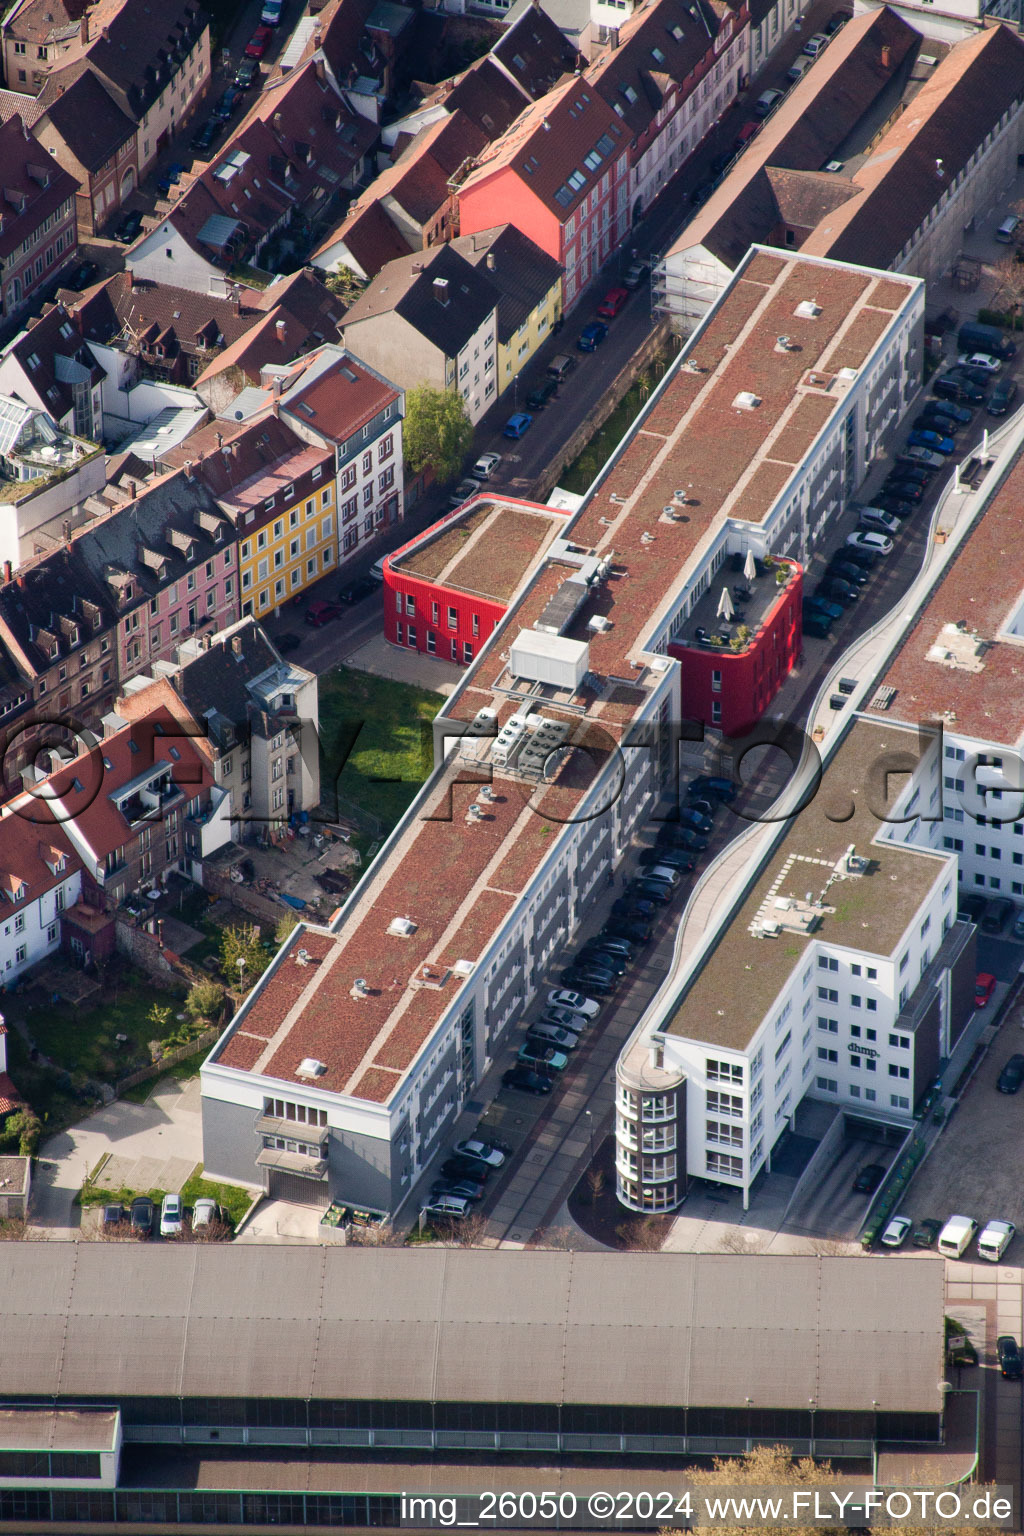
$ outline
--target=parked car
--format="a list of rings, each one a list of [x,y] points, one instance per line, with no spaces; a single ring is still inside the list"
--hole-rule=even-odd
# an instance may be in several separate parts
[[[474,478],[480,481],[488,481],[502,463],[502,454],[491,451],[481,455],[473,466],[471,473]]]
[[[379,592],[378,584],[369,576],[363,576],[347,584],[338,591],[338,601],[350,607]]]
[[[687,794],[686,801],[688,807],[713,821],[719,807],[719,802],[713,802],[690,790]]]
[[[131,1202],[129,1219],[133,1229],[141,1238],[147,1238],[151,1236],[155,1217],[155,1209],[153,1201],[147,1196],[136,1196]]]
[[[811,611],[804,613],[802,623],[803,633],[813,638],[831,639],[831,629],[829,621],[825,615]]]
[[[616,286],[609,290],[597,308],[598,316],[608,319],[614,318],[628,301],[629,292],[625,287]]]
[[[624,918],[631,921],[636,920],[648,920],[656,914],[656,907],[653,902],[627,894],[613,902],[611,909],[611,916]]]
[[[983,403],[985,396],[984,391],[972,382],[952,373],[947,373],[934,380],[932,386],[933,392],[941,398],[962,404],[966,403],[975,404]]]
[[[101,1221],[101,1231],[105,1232],[123,1225],[128,1219],[128,1214],[122,1204],[117,1203],[104,1206]]]
[[[979,1258],[988,1262],[999,1263],[1013,1239],[1016,1229],[1013,1223],[997,1219],[989,1221],[977,1239],[977,1250]]]
[[[860,1169],[855,1179],[853,1187],[855,1192],[872,1194],[876,1191],[884,1178],[886,1171],[884,1165],[874,1164],[869,1164]]]
[[[526,396],[526,405],[532,410],[543,410],[551,398],[557,395],[558,385],[554,379],[546,378]]]
[[[628,972],[629,962],[623,955],[602,949],[597,941],[593,941],[580,949],[573,962],[579,967],[591,966],[608,973],[619,980]]]
[[[166,196],[171,186],[178,184],[184,167],[179,162],[172,162],[157,179],[157,190],[161,195]]]
[[[244,56],[240,62],[234,78],[234,84],[240,90],[248,90],[254,86],[261,73],[259,63],[256,59]]]
[[[924,1218],[918,1222],[913,1234],[912,1242],[915,1247],[929,1249],[934,1247],[942,1227],[942,1222],[934,1218]]]
[[[310,604],[305,615],[305,623],[311,627],[321,627],[334,620],[342,617],[342,610],[338,604],[324,600],[317,600]]]
[[[455,1144],[453,1151],[455,1155],[482,1163],[489,1167],[497,1169],[503,1166],[506,1160],[506,1153],[494,1144],[478,1138],[471,1138]]]
[[[281,23],[283,8],[283,0],[264,0],[260,19],[263,26],[276,27]]]
[[[190,148],[198,155],[205,157],[208,153],[221,128],[221,124],[214,116],[205,121],[193,136],[190,142]]]
[[[589,968],[579,968],[570,965],[560,973],[560,979],[569,986],[579,985],[585,987],[601,996],[609,996],[615,991],[618,984],[617,979],[606,972],[599,972]]]
[[[456,1180],[469,1178],[485,1184],[490,1177],[491,1167],[479,1159],[452,1155],[442,1162],[439,1175],[449,1179]]]
[[[963,893],[958,896],[957,909],[958,920],[969,921],[977,923],[985,909],[986,901],[984,897],[975,893]]]
[[[963,424],[945,413],[948,407],[940,407],[939,401],[928,401],[920,415],[915,418],[912,425],[915,430],[934,431],[946,436],[954,435],[962,430]]]
[[[160,1236],[165,1238],[176,1237],[181,1233],[183,1225],[183,1211],[180,1195],[173,1193],[168,1193],[163,1197],[160,1216]]]
[[[516,1065],[503,1072],[502,1081],[504,1087],[536,1095],[546,1095],[552,1091],[553,1085],[552,1080],[531,1069],[521,1065]]]
[[[439,1196],[424,1208],[424,1214],[431,1219],[464,1220],[470,1213],[470,1201],[462,1196],[451,1194],[445,1194]]]
[[[952,376],[968,382],[978,387],[983,393],[992,385],[993,377],[985,368],[963,364],[958,364],[950,370]]]
[[[978,369],[987,374],[994,374],[1000,372],[1002,367],[1002,361],[991,354],[981,351],[962,353],[958,355],[956,366],[962,368]]]
[[[673,895],[673,891],[671,887],[661,882],[642,878],[638,878],[631,882],[631,888],[641,895],[646,896],[655,901],[662,904],[667,904],[671,902]]]
[[[842,605],[847,606],[859,599],[859,589],[850,583],[838,578],[830,579],[826,578],[819,585],[818,591],[827,598]]]
[[[734,142],[734,151],[739,154],[760,130],[761,122],[755,119],[748,119],[741,127]]]
[[[876,498],[876,503],[884,508],[885,500],[897,500],[905,505],[912,506],[920,503],[924,496],[924,489],[917,481],[900,479],[897,475],[887,480],[883,489],[883,496]]]
[[[772,88],[761,93],[755,102],[753,109],[755,116],[762,119],[767,118],[775,108],[784,98],[785,92],[776,88]]]
[[[710,817],[701,813],[690,807],[685,806],[680,808],[677,813],[678,822],[684,826],[701,833],[709,833],[713,828],[713,822]]]
[[[585,326],[579,335],[577,341],[577,348],[583,352],[593,352],[603,343],[608,334],[608,327],[602,321],[594,321]]]
[[[730,779],[724,777],[704,775],[700,775],[691,780],[687,788],[688,794],[696,794],[705,795],[709,798],[721,801],[730,801],[734,799],[738,791],[738,786]]]
[[[1014,910],[1013,904],[1007,897],[994,897],[988,899],[980,924],[982,932],[991,935],[997,935],[1002,931]]]
[[[1015,919],[1013,927],[1013,936],[1017,939],[1024,939],[1024,910],[1021,910]]]
[[[142,229],[142,214],[135,209],[126,213],[119,222],[114,233],[114,237],[119,243],[130,245],[137,239]]]
[[[934,414],[953,422],[958,429],[970,424],[973,419],[974,413],[967,407],[948,401],[937,399],[929,399],[925,404],[924,410],[929,414]]]
[[[79,264],[68,277],[63,280],[61,286],[79,293],[99,279],[99,269],[96,263],[91,261],[86,261]]]
[[[214,108],[214,116],[223,122],[227,121],[233,114],[240,104],[242,99],[239,88],[235,86],[229,86],[221,95]]]
[[[695,867],[695,859],[692,854],[670,844],[661,844],[652,849],[645,849],[640,855],[638,863],[643,867],[663,865],[685,873],[691,872]]]
[[[994,975],[983,971],[976,976],[975,991],[975,1008],[980,1009],[988,1005],[996,985],[996,979]]]
[[[844,611],[843,605],[830,601],[819,594],[810,594],[804,600],[804,612],[812,615],[816,613],[830,622],[840,619]]]
[[[613,938],[625,938],[634,945],[643,946],[651,942],[653,931],[649,925],[642,921],[632,922],[622,918],[614,918],[607,923],[602,930],[602,935]]]
[[[830,38],[822,32],[813,35],[804,45],[801,51],[807,57],[814,59],[827,47]]]
[[[201,1197],[195,1201],[193,1209],[191,1223],[193,1231],[205,1229],[223,1220],[221,1209],[214,1199],[206,1197]]]
[[[457,507],[481,490],[481,482],[473,478],[466,478],[461,481],[449,495],[449,506]]]
[[[636,290],[648,275],[650,271],[650,265],[648,261],[641,259],[637,259],[632,261],[623,278],[623,286],[630,291]]]
[[[1024,1363],[1019,1345],[1013,1336],[1004,1335],[997,1338],[997,1353],[1001,1375],[1007,1380],[1020,1380],[1024,1371]]]
[[[549,1007],[543,1011],[535,1023],[541,1025],[552,1025],[557,1028],[564,1029],[578,1036],[587,1030],[590,1026],[590,1022],[581,1015],[575,1014],[564,1008],[553,1008]],[[535,1026],[531,1022],[530,1029]]]
[[[1019,1091],[1024,1079],[1024,1054],[1016,1053],[1008,1058],[997,1078],[997,1090],[1002,1093],[1014,1095]]]
[[[791,85],[798,83],[803,76],[811,67],[813,60],[801,55],[794,62],[786,72],[785,80]]]
[[[586,941],[585,948],[598,947],[610,954],[619,956],[630,963],[635,957],[633,944],[625,938],[599,935]]]
[[[518,439],[523,436],[532,424],[533,417],[525,412],[517,412],[508,419],[503,430],[503,436],[512,439]]]
[[[854,509],[858,517],[858,524],[863,528],[876,530],[893,537],[899,534],[902,526],[897,518],[880,508],[870,505],[856,505]]]
[[[558,1051],[567,1053],[575,1049],[579,1042],[579,1036],[567,1028],[548,1023],[538,1022],[530,1025],[526,1033],[526,1044],[537,1047],[553,1047]]]
[[[452,1196],[473,1202],[482,1199],[486,1191],[483,1182],[469,1178],[455,1180],[447,1179],[439,1179],[431,1186],[431,1203],[448,1196]]]
[[[589,1020],[596,1018],[600,1012],[601,1005],[592,999],[577,991],[560,989],[554,989],[547,993],[547,1004],[552,1007],[563,1008],[574,1014],[577,1014]]]
[[[831,561],[828,568],[830,575],[849,582],[856,586],[862,586],[870,580],[870,573],[864,568],[855,563],[844,560],[840,556]]]
[[[846,546],[852,549],[870,551],[875,554],[888,556],[892,551],[894,546],[892,539],[883,534],[872,531],[857,531],[847,536]]]
[[[993,416],[1000,416],[1007,413],[1017,396],[1018,392],[1018,386],[1016,380],[1005,378],[996,382],[986,406],[987,413]]]
[[[955,452],[956,445],[952,438],[929,429],[915,429],[909,433],[907,441],[909,446],[915,447],[920,446],[943,455],[949,455]]]
[[[890,1220],[880,1238],[883,1247],[898,1248],[902,1246],[911,1230],[913,1224],[910,1217],[903,1215],[897,1215]]]
[[[273,31],[271,27],[266,25],[259,25],[246,46],[244,52],[244,57],[258,61],[262,59],[273,37]]]
[[[833,12],[825,26],[824,30],[826,35],[830,38],[848,22],[852,16],[852,12],[840,9]]]

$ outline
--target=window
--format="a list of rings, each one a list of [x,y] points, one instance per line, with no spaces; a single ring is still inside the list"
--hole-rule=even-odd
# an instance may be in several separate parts
[[[834,1094],[838,1092],[838,1081],[828,1078],[820,1076],[816,1078],[816,1085],[819,1091],[830,1093]]]
[[[706,1063],[707,1071],[707,1078],[709,1082],[733,1082],[742,1085],[743,1079],[743,1066],[738,1063],[734,1063],[708,1058]]]
[[[833,1033],[838,1033],[838,1020],[831,1018],[818,1016],[817,1021],[817,1029]]]
[[[817,989],[817,994],[819,999],[834,1003],[838,1003],[838,990],[819,986]]]
[[[706,1155],[706,1168],[708,1173],[721,1175],[741,1179],[743,1175],[743,1161],[742,1157],[716,1152],[708,1151]]]
[[[834,1063],[838,1063],[838,1050],[819,1046],[817,1049],[817,1056],[818,1060]]]
[[[891,1047],[902,1049],[909,1049],[911,1044],[911,1037],[899,1034],[890,1033],[888,1037],[888,1042]]]
[[[836,957],[818,956],[818,968],[833,971],[838,971],[839,962]]]
[[[708,1113],[714,1115],[724,1115],[741,1118],[743,1114],[743,1097],[714,1090],[708,1090],[706,1096],[706,1105]]]
[[[903,1079],[909,1079],[910,1073],[909,1066],[902,1066],[891,1062],[888,1067],[888,1076]]]
[[[892,1094],[890,1097],[890,1105],[895,1108],[903,1110],[909,1110],[910,1106],[910,1101],[908,1097],[900,1095]]]

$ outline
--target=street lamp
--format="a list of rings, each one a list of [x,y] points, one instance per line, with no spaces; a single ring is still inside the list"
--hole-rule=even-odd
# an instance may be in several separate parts
[[[810,1437],[809,1454],[813,1460],[814,1452],[814,1418],[816,1407],[816,1399],[812,1397],[808,1400],[809,1405],[810,1419]]]
[[[589,1163],[592,1164],[594,1159],[593,1136],[593,1117],[591,1109],[586,1109],[584,1112],[587,1123],[589,1144]]]

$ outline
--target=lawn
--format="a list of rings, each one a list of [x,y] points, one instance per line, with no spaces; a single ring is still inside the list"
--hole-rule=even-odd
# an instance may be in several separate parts
[[[431,722],[444,701],[441,695],[340,666],[320,679],[319,706],[322,787],[327,800],[337,793],[340,815],[350,806],[369,815],[385,834],[399,821],[433,765]]]
[[[211,1198],[217,1202],[230,1220],[232,1227],[237,1226],[251,1206],[256,1197],[253,1191],[242,1187],[208,1181],[202,1177],[203,1165],[198,1165],[181,1190],[182,1202],[188,1207],[193,1207],[198,1198]]]
[[[108,985],[106,999],[94,1007],[73,1010],[65,1004],[47,1005],[32,1012],[26,1021],[28,1029],[40,1052],[68,1072],[110,1082],[149,1062],[148,1041],[159,1033],[147,1016],[155,1003],[172,1008],[172,1020],[181,1007],[183,994],[177,996],[153,985],[142,973],[126,972]],[[119,1033],[128,1037],[127,1045],[120,1045],[115,1038]]]

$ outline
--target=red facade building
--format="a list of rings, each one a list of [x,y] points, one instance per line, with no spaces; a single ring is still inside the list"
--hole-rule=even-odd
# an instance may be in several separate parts
[[[668,645],[668,653],[680,661],[681,717],[702,721],[729,738],[747,734],[770,704],[799,659],[802,648],[803,569],[794,561],[776,560],[766,568],[758,561],[758,576],[733,588],[733,593],[746,592],[746,598],[736,595],[737,619],[724,630],[716,627],[720,588],[712,585],[687,624],[686,633]],[[778,572],[789,571],[784,583]]]
[[[395,551],[384,563],[384,628],[388,642],[465,665],[471,663],[506,611],[512,598],[569,520],[566,512],[504,497],[498,500],[484,494],[472,499]]]

